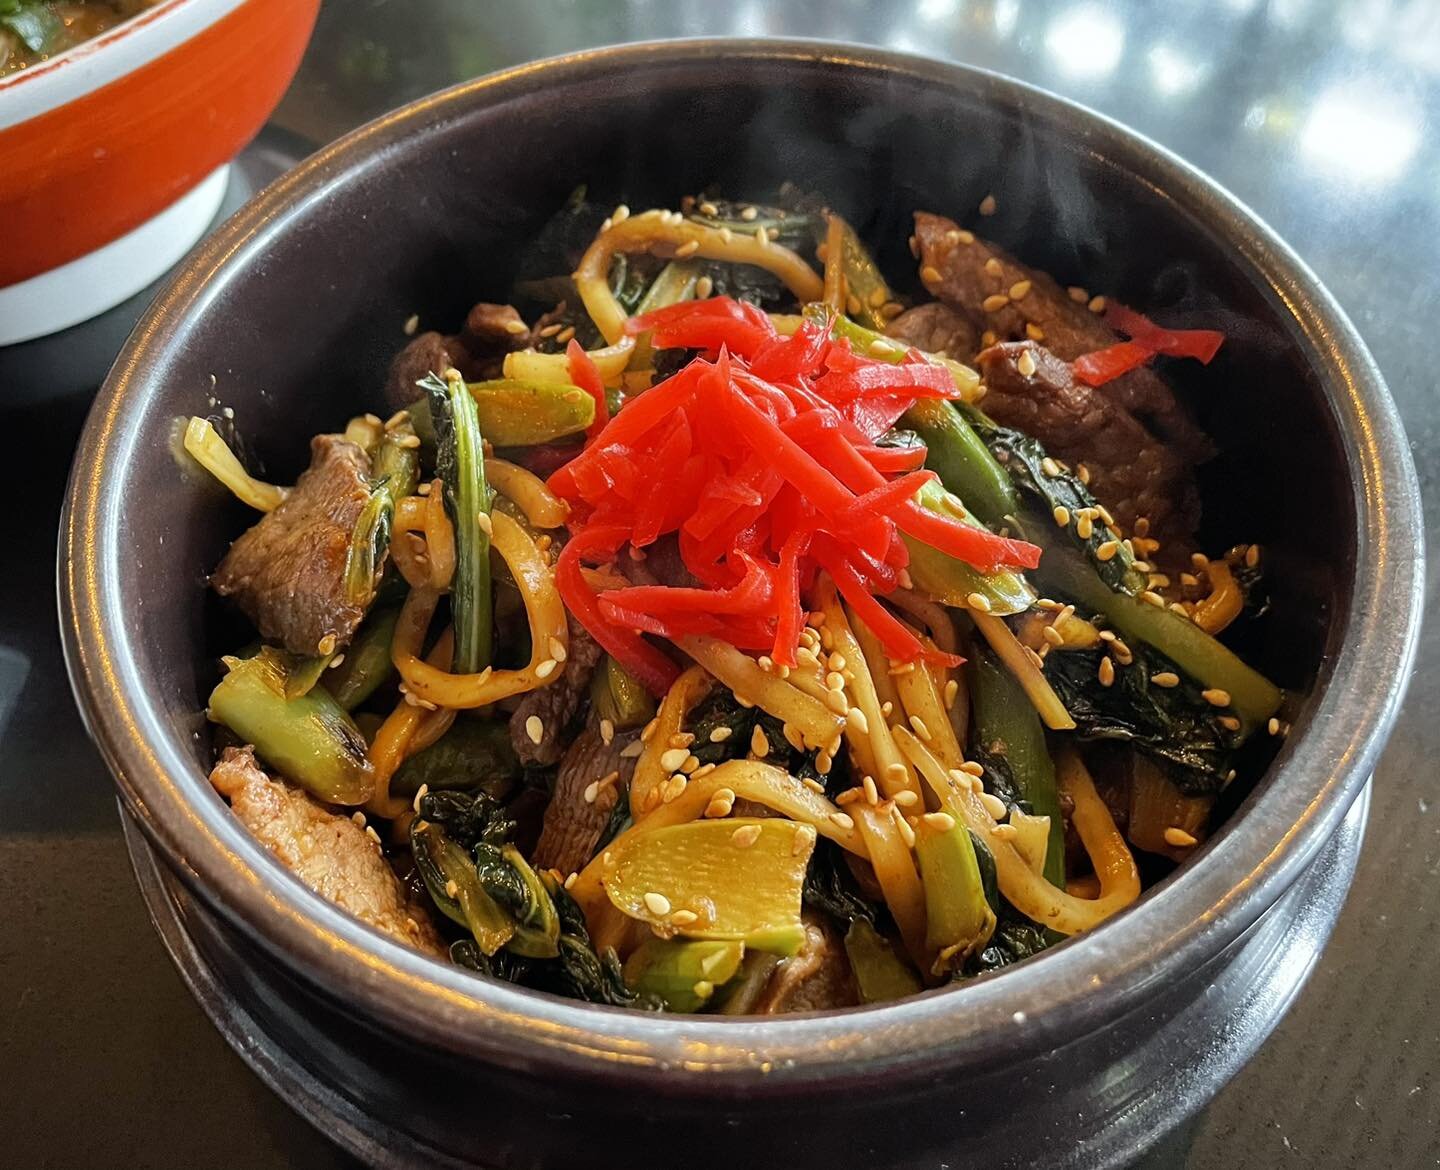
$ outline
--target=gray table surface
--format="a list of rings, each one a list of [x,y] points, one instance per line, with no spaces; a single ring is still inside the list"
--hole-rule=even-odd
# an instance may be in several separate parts
[[[911,3],[714,0],[531,0],[523,5],[467,0],[329,0],[300,73],[245,173],[261,173],[295,141],[323,142],[406,99],[512,63],[600,44],[675,35],[804,35],[859,41],[991,67],[1065,94],[1134,126],[1212,174],[1278,229],[1337,295],[1371,345],[1410,429],[1435,539],[1440,490],[1429,458],[1440,440],[1440,400],[1426,356],[1440,285],[1440,5],[1430,0],[1219,0],[1146,4],[1017,0],[921,0]],[[53,609],[53,543],[66,465],[94,387],[145,296],[110,317],[0,366],[0,430],[21,453],[0,589],[0,1095],[6,1138],[0,1164],[30,1167],[342,1166],[348,1161],[269,1093],[225,1046],[185,993],[146,921],[124,854],[110,783],[73,710],[61,659]],[[1334,937],[1298,1002],[1259,1055],[1198,1120],[1164,1145],[1151,1164],[1171,1166],[1414,1166],[1440,1164],[1440,999],[1433,962],[1440,949],[1440,719],[1436,719],[1440,629],[1430,626],[1403,718],[1377,775],[1370,827],[1356,882]]]

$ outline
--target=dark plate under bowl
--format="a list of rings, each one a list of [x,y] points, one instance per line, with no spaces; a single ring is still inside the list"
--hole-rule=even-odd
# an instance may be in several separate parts
[[[1205,1059],[1204,1005],[1244,987],[1223,973],[1272,949],[1294,907],[1298,879],[1332,837],[1364,784],[1396,709],[1416,643],[1421,581],[1418,494],[1408,450],[1383,382],[1350,324],[1304,266],[1236,201],[1160,148],[1082,109],[992,74],[869,50],[788,42],[683,42],[597,51],[519,68],[427,98],[353,133],[269,188],[212,237],[141,322],[97,401],[76,461],[60,547],[65,643],[77,697],[130,810],[194,905],[192,932],[250,960],[231,970],[233,993],[296,1019],[325,1020],[288,1053],[355,1110],[431,1152],[498,1166],[603,1166],[643,1159],[716,1166],[756,1156],[920,1166],[967,1154],[1000,1164],[1112,1161],[1131,1097],[1106,1090],[1132,1074],[1155,1033],[1184,1025],[1164,1051],[1171,1064]],[[598,197],[664,206],[708,185],[756,196],[788,178],[825,193],[903,270],[909,213],[923,207],[967,219],[988,192],[999,205],[982,230],[1059,277],[1152,309],[1194,309],[1223,322],[1231,340],[1209,369],[1184,371],[1184,384],[1222,453],[1204,472],[1207,547],[1257,539],[1268,548],[1276,612],[1248,654],[1294,694],[1294,732],[1250,798],[1188,865],[1110,923],[1002,976],[881,1008],[763,1022],[661,1017],[599,1009],[473,978],[388,942],[307,891],[246,834],[205,782],[212,748],[202,712],[220,645],[203,578],[248,517],[175,450],[176,419],[225,407],[278,480],[299,470],[309,435],[372,405],[406,317],[451,328],[474,299],[504,295],[518,247],[581,181]],[[1196,1107],[1222,1077],[1200,1077],[1185,1107]]]

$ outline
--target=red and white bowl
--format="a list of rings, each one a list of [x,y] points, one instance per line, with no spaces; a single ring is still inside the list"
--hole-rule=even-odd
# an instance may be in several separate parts
[[[177,261],[211,224],[224,194],[228,164],[268,119],[298,67],[320,0],[166,0],[124,24],[49,60],[0,80],[0,346],[42,336],[95,316],[143,288]]]

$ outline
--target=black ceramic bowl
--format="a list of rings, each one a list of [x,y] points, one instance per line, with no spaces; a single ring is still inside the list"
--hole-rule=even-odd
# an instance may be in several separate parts
[[[97,402],[76,461],[60,550],[66,648],[77,695],[128,807],[160,861],[139,866],[168,942],[237,1048],[329,1132],[367,1156],[392,1162],[505,1166],[738,1165],[760,1158],[807,1165],[1104,1164],[1134,1153],[1213,1092],[1274,1024],[1327,934],[1351,867],[1364,806],[1341,831],[1390,726],[1414,650],[1421,582],[1417,489],[1403,434],[1378,372],[1344,316],[1296,257],[1230,196],[1155,145],[1074,106],[988,73],[866,50],[781,42],[686,42],[602,50],[515,69],[420,101],[345,138],[266,190],[210,239],[138,326]],[[1042,267],[1140,306],[1202,308],[1231,334],[1222,356],[1194,382],[1196,407],[1222,450],[1206,474],[1206,546],[1256,539],[1268,547],[1277,592],[1274,616],[1249,654],[1294,695],[1295,730],[1248,800],[1192,861],[1109,924],[1001,976],[880,1008],[768,1021],[659,1017],[595,1008],[477,979],[385,940],[308,892],[251,840],[205,783],[212,747],[202,711],[218,650],[203,578],[247,518],[173,449],[175,419],[226,405],[278,480],[297,472],[310,434],[372,404],[406,317],[450,323],[477,297],[503,293],[517,247],[579,182],[635,206],[665,204],[714,182],[735,194],[760,193],[789,177],[827,194],[872,238],[903,245],[910,211],[922,207],[966,217],[992,191],[1000,209],[983,229]]]

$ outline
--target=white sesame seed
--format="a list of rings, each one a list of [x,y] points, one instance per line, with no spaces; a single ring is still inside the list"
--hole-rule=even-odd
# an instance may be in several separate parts
[[[690,925],[698,921],[698,914],[692,911],[684,909],[680,909],[674,911],[671,915],[671,921],[674,925],[683,927]],[[701,984],[697,984],[697,993]]]
[[[1157,593],[1148,589],[1140,594],[1142,600],[1150,604],[1159,608],[1164,608],[1166,604],[1163,598]]]
[[[914,829],[900,812],[898,808],[892,805],[891,810],[893,819],[901,836],[907,847],[914,848],[916,841]]]
[[[868,721],[863,711],[858,707],[850,707],[846,717],[848,726],[860,735],[869,735]]]
[[[1214,706],[1221,707],[1230,706],[1232,697],[1228,691],[1218,688],[1209,688],[1201,692],[1201,697],[1208,703]]]
[[[1079,304],[1084,304],[1088,301],[1089,297],[1088,291],[1084,288],[1079,286],[1068,286],[1067,293],[1070,299]]]
[[[879,804],[879,797],[878,790],[873,777],[868,774],[862,777],[862,789],[866,802],[873,807]]]
[[[599,791],[599,785],[598,781],[592,781],[585,789],[583,795],[585,803],[589,804],[593,804],[597,798]]]
[[[1268,720],[1267,729],[1269,735],[1274,736],[1280,735],[1281,725],[1279,719],[1273,716]]]
[[[1097,295],[1088,302],[1088,307],[1090,311],[1098,314],[1103,313],[1106,307],[1106,297]]]
[[[446,881],[445,889],[447,896],[453,899],[458,893],[458,884],[452,879]]]
[[[1179,685],[1180,679],[1176,673],[1168,671],[1154,673],[1150,678],[1150,682],[1154,685],[1164,688],[1172,688]]]
[[[482,533],[489,539],[493,534],[493,526],[490,518],[488,514],[484,512],[479,512],[476,517],[477,525]]]
[[[1071,517],[1068,508],[1062,505],[1057,505],[1053,510],[1052,515],[1056,524],[1062,528],[1069,525]]]
[[[720,743],[730,738],[733,733],[733,729],[727,725],[713,728],[709,735],[709,742],[714,743]]]
[[[983,311],[987,313],[996,313],[1010,304],[1010,298],[1004,294],[992,294],[984,299],[981,306]]]
[[[1018,301],[1024,299],[1031,289],[1031,281],[1027,280],[1020,280],[1013,284],[1009,290],[1009,295],[1012,301]]]
[[[753,845],[760,835],[761,830],[759,825],[751,824],[741,826],[733,831],[731,835],[731,842],[738,847],[743,848]]]
[[[700,245],[699,241],[695,240],[691,240],[676,248],[674,254],[677,259],[687,258],[699,251]]]
[[[1016,369],[1021,376],[1027,378],[1032,377],[1036,372],[1037,367],[1033,356],[1029,350],[1024,350],[1016,361]]]
[[[1025,326],[1025,333],[1028,338],[1036,342],[1043,342],[1046,336],[1042,327],[1032,322],[1027,322]]]
[[[943,279],[941,273],[934,266],[926,265],[920,271],[920,276],[923,283],[930,284],[939,284]]]
[[[997,824],[991,831],[994,836],[1004,841],[1011,842],[1018,838],[1018,831],[1014,825],[1007,824]]]
[[[1118,541],[1112,539],[1104,542],[1097,547],[1096,552],[1096,558],[1103,562],[1113,558],[1120,550],[1120,545]]]
[[[404,322],[403,329],[404,333],[408,336],[413,336],[418,329],[419,322],[419,318],[418,314],[413,314]]]
[[[932,739],[932,735],[928,727],[922,718],[918,715],[910,715],[909,721],[917,736],[923,741],[929,743]]]
[[[770,751],[770,743],[761,726],[757,724],[752,731],[751,742],[751,753],[758,758],[764,759]]]
[[[1165,829],[1163,835],[1164,839],[1168,845],[1178,848],[1188,848],[1197,844],[1197,839],[1188,832],[1178,827],[1172,826]]]
[[[615,728],[613,722],[607,718],[601,718],[599,725],[599,729],[603,745],[608,745],[612,743],[615,735]]]
[[[965,761],[959,766],[959,770],[977,779],[983,777],[984,773],[983,766],[977,762],[973,761]]]
[[[993,819],[999,820],[1007,815],[1007,806],[1003,800],[991,793],[982,791],[979,795],[980,800],[986,811]]]
[[[554,659],[546,659],[538,664],[535,669],[535,673],[536,677],[542,680],[549,677],[554,672],[558,665]]]
[[[829,818],[834,825],[843,830],[848,831],[854,828],[854,820],[847,814],[839,812],[830,814]]]
[[[1115,669],[1111,658],[1107,655],[1102,658],[1099,664],[1097,674],[1099,682],[1105,687],[1109,687],[1115,682]]]
[[[526,718],[525,729],[527,736],[533,744],[538,745],[542,742],[544,734],[544,727],[542,719],[534,714]]]
[[[981,216],[990,216],[996,213],[997,205],[994,194],[987,194],[980,203],[978,209]]]
[[[904,789],[896,793],[893,799],[895,804],[902,807],[907,807],[915,805],[919,802],[919,797],[917,793],[909,789]]]
[[[941,832],[948,832],[956,828],[956,821],[951,814],[943,812],[933,812],[924,814],[921,819],[929,827]]]
[[[690,754],[686,747],[666,749],[660,756],[659,761],[661,768],[668,772],[673,772],[679,770]]]
[[[643,896],[643,901],[647,910],[652,914],[658,917],[663,917],[671,913],[671,903],[664,895],[654,891],[647,891]]]
[[[967,604],[970,608],[983,613],[989,613],[991,609],[990,602],[984,595],[977,592],[972,592],[967,597]]]

